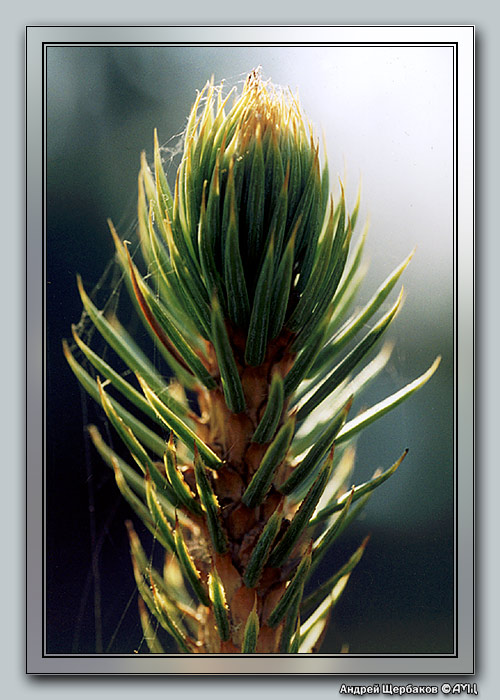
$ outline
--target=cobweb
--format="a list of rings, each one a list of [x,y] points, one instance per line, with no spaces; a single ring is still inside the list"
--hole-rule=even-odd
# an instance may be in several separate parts
[[[80,653],[83,630],[89,619],[89,608],[92,604],[95,645],[95,654],[114,654],[114,647],[125,623],[129,624],[131,607],[135,609],[138,642],[128,653],[149,653],[137,608],[138,591],[133,578],[132,565],[129,556],[130,585],[131,591],[114,626],[110,628],[103,605],[103,588],[106,584],[103,571],[102,552],[112,529],[125,528],[121,512],[124,501],[116,486],[112,473],[96,451],[87,432],[87,426],[97,416],[99,430],[107,444],[130,464],[135,464],[114,434],[113,429],[100,406],[81,387],[80,391],[84,438],[84,458],[89,516],[88,527],[90,542],[81,542],[82,550],[90,546],[90,567],[83,585],[74,626],[72,653]],[[154,343],[146,331],[132,304],[124,282],[124,274],[113,255],[93,290],[86,290],[92,300],[108,319],[116,317],[132,336],[161,374],[169,379],[171,373]],[[126,379],[136,386],[132,370],[126,367],[98,332],[84,309],[80,318],[74,327],[79,337]],[[152,281],[151,272],[146,269],[141,254],[137,231],[137,218],[130,215],[118,223],[117,229],[121,238],[130,242],[129,251],[141,270],[145,280]],[[183,132],[174,136],[160,148],[166,173],[176,171],[182,151]],[[142,544],[152,567],[159,564],[164,549],[148,531],[144,538],[140,523],[130,509],[128,516],[140,531]],[[116,495],[110,503],[103,504],[97,492],[103,479],[113,482]],[[71,351],[85,370],[95,378],[98,373],[72,340],[69,342]],[[170,640],[162,638],[161,642],[167,652],[172,645]],[[152,617],[151,624],[160,637],[159,623]],[[116,524],[117,517],[121,517],[121,522]],[[127,402],[119,398],[128,409]],[[147,424],[147,418],[141,417]]]

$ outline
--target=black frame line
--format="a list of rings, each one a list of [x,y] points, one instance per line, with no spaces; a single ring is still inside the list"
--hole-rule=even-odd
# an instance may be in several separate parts
[[[46,505],[46,371],[47,354],[46,347],[46,258],[47,200],[47,159],[46,155],[47,137],[47,108],[46,49],[52,46],[151,46],[177,46],[181,47],[218,46],[230,47],[261,46],[291,47],[298,48],[303,46],[350,47],[364,46],[371,47],[417,47],[440,46],[453,48],[453,287],[453,335],[454,413],[453,417],[454,453],[453,485],[454,495],[454,591],[455,603],[454,638],[455,652],[451,654],[362,654],[348,655],[354,659],[374,658],[389,659],[424,658],[441,659],[458,658],[459,620],[458,600],[459,596],[458,565],[458,444],[460,439],[457,431],[458,409],[458,228],[459,218],[458,192],[459,134],[458,99],[458,41],[388,42],[351,41],[347,42],[184,42],[114,42],[71,41],[67,42],[42,42],[42,59],[41,63],[43,104],[42,111],[42,221],[43,227],[42,286],[41,302],[42,306],[42,321],[44,333],[42,351],[43,373],[42,392],[43,408],[42,457],[43,467],[42,512],[43,516],[42,541],[43,570],[42,621],[42,658],[122,659],[139,657],[133,654],[45,654],[46,592],[46,532],[45,527]],[[136,673],[93,672],[92,675],[159,675],[178,676],[207,674],[179,673],[164,673],[160,672]],[[256,654],[249,657],[280,659],[291,657],[285,654]],[[202,658],[243,658],[236,654],[209,654]],[[185,654],[157,654],[154,658],[192,658]],[[342,658],[343,654],[314,654],[313,658]],[[194,29],[202,25],[164,25],[168,30],[183,27]],[[475,577],[472,585],[473,599],[473,630],[475,629]],[[326,29],[329,25],[290,25],[286,28],[305,27],[309,29],[320,26]],[[214,676],[246,676],[246,673],[210,673]],[[300,673],[295,675],[335,676],[339,673]],[[286,673],[262,673],[247,675],[272,676],[291,675]],[[472,506],[472,518],[475,525],[475,492],[473,489]],[[277,25],[246,25],[245,28],[258,27],[277,28]],[[127,25],[126,29],[145,28],[152,25]],[[107,25],[81,25],[77,28],[92,27],[108,28]],[[28,153],[26,153],[26,188],[28,184]],[[398,25],[398,27],[427,27],[432,25]],[[473,472],[475,475],[475,447],[473,438]],[[475,636],[473,632],[472,651],[475,660]],[[330,25],[337,27],[357,27],[360,25]],[[475,541],[473,537],[473,561],[475,565]],[[394,27],[394,25],[369,25],[375,27]],[[473,58],[473,92],[475,88],[474,63]],[[358,673],[349,675],[378,675],[373,673]],[[28,462],[26,458],[26,479],[28,484]],[[390,675],[404,676],[409,674],[395,672]],[[26,243],[28,248],[28,225],[26,225]],[[475,158],[475,142],[472,149],[473,163]],[[28,219],[28,205],[26,201],[26,222]],[[474,219],[472,236],[474,241],[475,225]],[[26,576],[28,565],[28,557],[26,552]],[[472,181],[475,193],[475,172]],[[428,672],[420,675],[441,675]],[[26,141],[28,130],[28,122],[26,118]],[[66,673],[62,675],[83,675],[76,673]],[[204,25],[204,27],[216,27],[222,25]],[[473,126],[475,126],[475,115],[473,109]],[[236,25],[223,25],[226,29]],[[28,298],[26,298],[26,314],[28,307]],[[30,28],[26,26],[26,38]],[[28,90],[26,79],[26,103]],[[475,422],[475,408],[473,404],[473,414]],[[57,25],[62,28],[72,25]],[[476,380],[473,375],[473,389]],[[25,396],[28,400],[28,387]],[[475,328],[473,315],[473,333]],[[26,491],[26,509],[28,504]]]

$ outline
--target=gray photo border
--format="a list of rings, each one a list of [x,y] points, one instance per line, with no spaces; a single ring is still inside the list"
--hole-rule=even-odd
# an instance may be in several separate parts
[[[474,672],[474,269],[474,28],[469,26],[343,27],[274,27],[28,27],[26,35],[26,152],[30,155],[27,170],[27,417],[27,604],[27,673],[34,674],[223,674],[406,675],[470,674]],[[43,504],[45,443],[44,434],[44,372],[45,368],[44,257],[44,121],[43,66],[44,46],[78,42],[103,44],[175,42],[181,44],[215,43],[226,41],[230,30],[232,43],[301,43],[382,42],[389,44],[410,42],[450,44],[456,48],[456,74],[455,213],[455,399],[456,403],[455,444],[455,471],[458,485],[455,509],[461,516],[456,522],[456,616],[457,646],[455,655],[443,656],[306,655],[269,657],[218,655],[202,656],[164,655],[158,656],[77,656],[45,655],[44,650],[44,579]]]

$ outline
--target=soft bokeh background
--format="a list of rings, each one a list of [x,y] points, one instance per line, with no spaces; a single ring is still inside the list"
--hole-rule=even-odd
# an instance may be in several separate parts
[[[62,356],[61,342],[82,313],[74,277],[79,271],[88,290],[100,283],[105,297],[111,278],[101,279],[113,253],[105,218],[111,217],[122,236],[133,236],[136,186],[140,151],[151,154],[153,128],[157,126],[161,142],[175,150],[196,91],[214,73],[215,79],[241,85],[248,71],[261,64],[264,77],[299,90],[302,106],[318,129],[324,129],[332,177],[342,175],[350,203],[354,202],[360,176],[363,182],[362,217],[372,220],[366,252],[372,263],[363,290],[365,300],[416,244],[417,252],[404,277],[407,302],[388,334],[397,344],[390,365],[362,398],[369,405],[420,375],[439,353],[444,357],[437,374],[418,394],[366,431],[360,443],[354,480],[361,482],[377,467],[389,467],[407,446],[411,451],[398,473],[377,491],[362,518],[346,532],[320,574],[325,577],[343,563],[368,532],[373,537],[338,606],[322,651],[336,654],[345,642],[353,654],[441,654],[453,652],[453,555],[453,122],[452,55],[450,47],[399,47],[278,47],[54,47],[48,49],[47,176],[48,207],[47,250],[47,652],[52,653],[92,653],[101,646],[110,653],[146,652],[138,619],[124,521],[130,515],[119,497],[111,474],[86,442],[85,423],[102,420],[95,406],[83,396]]]

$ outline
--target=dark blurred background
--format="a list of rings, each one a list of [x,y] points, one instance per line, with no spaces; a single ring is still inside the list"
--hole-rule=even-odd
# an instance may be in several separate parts
[[[47,83],[47,225],[46,258],[47,340],[46,565],[46,636],[48,653],[147,653],[139,622],[124,521],[131,515],[118,493],[110,470],[103,464],[86,437],[85,425],[92,421],[108,431],[99,408],[83,394],[62,355],[61,340],[82,315],[75,277],[80,272],[88,292],[97,286],[101,306],[113,290],[113,273],[104,274],[114,253],[106,222],[109,216],[123,237],[133,238],[140,151],[152,154],[153,127],[158,127],[160,141],[174,153],[196,92],[212,76],[240,86],[251,69],[261,64],[264,77],[299,90],[302,105],[319,132],[325,131],[332,179],[341,174],[352,207],[361,174],[363,181],[362,216],[372,219],[366,252],[372,264],[361,295],[365,300],[416,244],[418,250],[404,277],[407,302],[388,334],[397,344],[389,366],[362,397],[368,406],[397,390],[426,370],[438,353],[443,357],[439,371],[425,388],[372,427],[360,438],[354,478],[357,483],[369,478],[376,467],[388,468],[407,446],[410,454],[396,474],[376,492],[362,517],[344,533],[319,575],[324,578],[339,568],[369,532],[372,538],[334,613],[322,651],[335,654],[347,643],[351,654],[446,654],[454,651],[453,316],[453,241],[452,58],[450,49],[399,47],[93,47],[66,46],[48,48]],[[122,323],[129,321],[127,307],[119,305]]]

